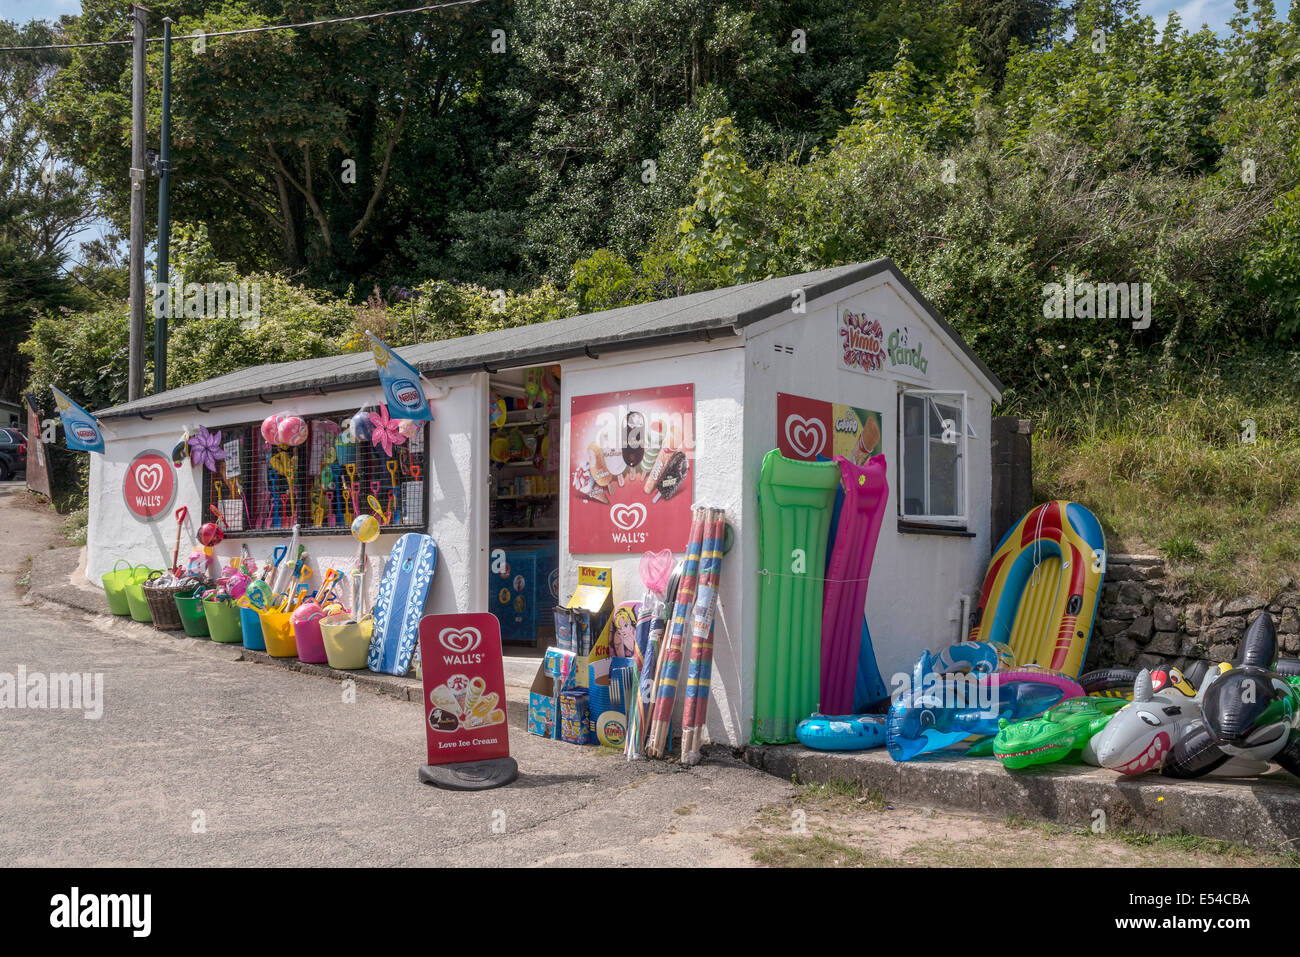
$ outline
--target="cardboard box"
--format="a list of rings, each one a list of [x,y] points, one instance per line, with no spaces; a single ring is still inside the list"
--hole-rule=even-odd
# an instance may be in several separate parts
[[[558,738],[558,700],[555,690],[559,656],[569,654],[550,647],[540,664],[530,688],[527,732],[540,736]],[[569,690],[577,686],[577,664],[571,662],[568,676],[561,690]]]
[[[565,607],[572,609],[583,609],[590,613],[593,631],[592,648],[604,647],[607,656],[613,607],[612,590],[612,566],[578,565],[578,585]],[[580,687],[588,687],[588,665],[592,655],[585,654],[578,657],[577,665],[577,680]]]

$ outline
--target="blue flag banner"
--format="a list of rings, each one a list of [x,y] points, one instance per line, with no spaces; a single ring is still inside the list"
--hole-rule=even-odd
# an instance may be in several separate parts
[[[422,387],[420,374],[377,337],[368,331],[366,335],[369,339],[390,414],[394,418],[400,418],[418,421],[432,421],[433,417]]]
[[[104,453],[104,442],[98,421],[89,413],[60,390],[51,386],[57,407],[63,422],[66,442],[68,449]]]

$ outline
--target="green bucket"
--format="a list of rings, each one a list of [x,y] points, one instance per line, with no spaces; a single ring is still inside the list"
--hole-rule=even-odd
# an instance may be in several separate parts
[[[181,623],[186,635],[196,638],[205,638],[209,636],[209,628],[207,620],[202,604],[202,600],[198,596],[203,589],[199,588],[189,594],[181,593],[174,596],[179,613]]]
[[[138,565],[133,571],[133,576],[124,587],[129,615],[135,621],[146,623],[152,623],[153,619],[147,600],[142,588],[143,583],[152,577],[164,574],[163,570],[151,570]]]
[[[125,586],[130,583],[138,568],[144,568],[144,566],[132,566],[127,559],[119,559],[115,564],[112,571],[102,576],[102,581],[110,612],[115,615],[124,616],[129,615],[130,611],[125,590]],[[119,568],[124,562],[127,568]]]
[[[242,630],[238,606],[230,602],[201,601],[211,639],[216,642],[227,643],[242,643]]]

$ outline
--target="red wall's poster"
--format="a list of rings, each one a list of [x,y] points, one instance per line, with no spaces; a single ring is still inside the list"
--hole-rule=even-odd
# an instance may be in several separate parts
[[[572,397],[570,418],[569,531],[569,553],[594,554],[685,548],[690,529],[694,460],[693,383],[656,388]]]
[[[508,757],[509,749],[501,639],[498,620],[490,613],[428,615],[421,620],[419,630],[420,656],[423,680],[425,724],[428,743],[428,764],[433,765]]]
[[[880,413],[846,405],[827,402],[784,393],[777,393],[777,449],[787,458],[809,461],[843,456],[858,465],[864,464],[870,457],[881,453],[882,421]]]

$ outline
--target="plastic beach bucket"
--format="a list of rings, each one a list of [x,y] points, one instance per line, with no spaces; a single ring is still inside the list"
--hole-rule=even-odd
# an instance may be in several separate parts
[[[339,670],[360,670],[366,668],[370,643],[373,632],[373,618],[368,616],[360,621],[355,620],[346,613],[340,613],[320,619],[320,631],[329,666]]]
[[[323,642],[321,628],[322,614],[318,614],[308,620],[292,623],[293,631],[299,660],[306,663],[326,663],[328,659]]]
[[[258,610],[250,605],[240,604],[239,609],[242,634],[243,646],[251,650],[266,651]]]
[[[124,587],[128,610],[130,617],[137,622],[152,623],[153,617],[149,607],[148,601],[143,591],[143,584],[151,575],[155,574],[154,570],[150,570],[137,566],[133,571],[132,577]],[[162,571],[158,569],[157,574],[162,575]]]
[[[238,643],[242,638],[238,608],[230,603],[205,600],[202,604],[210,636],[213,641],[224,643]]]
[[[123,616],[131,614],[125,591],[125,587],[131,580],[136,569],[127,559],[119,559],[115,564],[112,571],[102,576],[102,581],[110,612],[115,615]],[[118,568],[125,563],[126,568]]]
[[[258,611],[266,652],[273,657],[297,657],[297,648],[292,623],[288,612],[274,611]]]
[[[178,609],[182,627],[186,635],[196,638],[204,638],[209,636],[209,628],[200,596],[201,588],[189,593],[180,593],[173,596]]]

